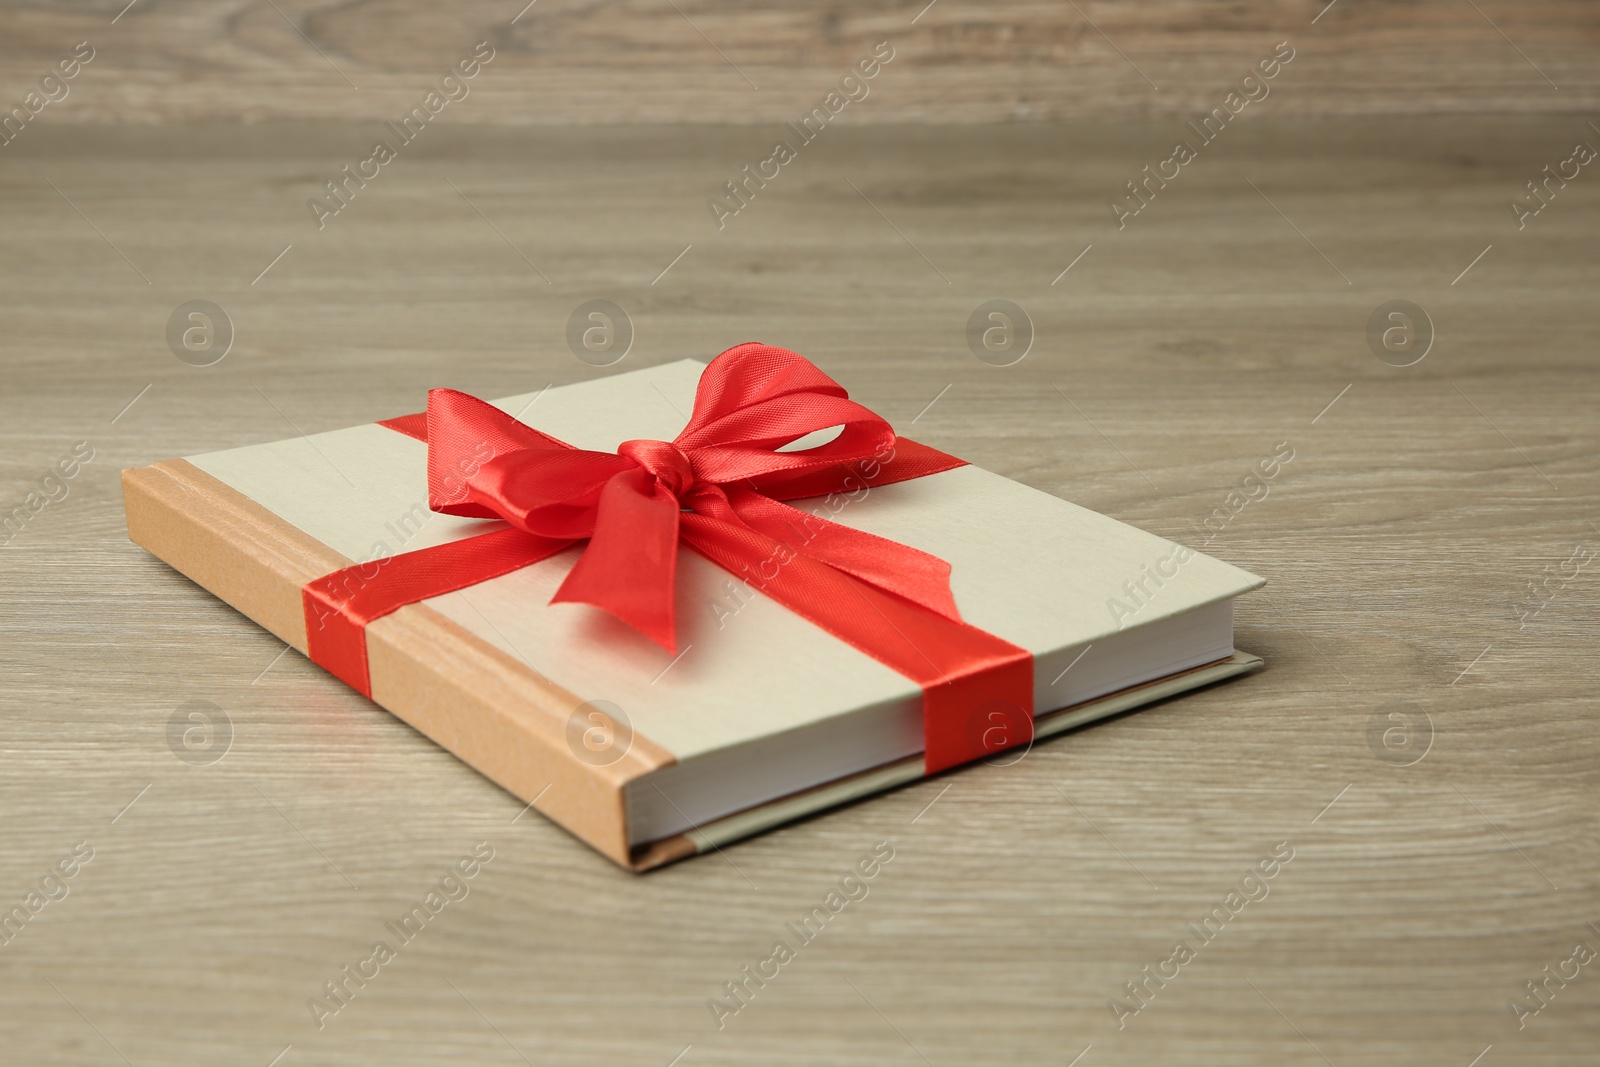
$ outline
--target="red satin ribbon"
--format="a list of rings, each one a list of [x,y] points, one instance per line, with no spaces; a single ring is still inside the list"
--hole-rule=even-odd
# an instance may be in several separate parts
[[[677,650],[673,606],[678,545],[685,544],[763,593],[923,687],[925,763],[928,774],[1031,740],[1034,672],[1030,652],[961,621],[949,588],[950,565],[928,553],[839,524],[779,502],[888,484],[963,466],[963,461],[901,437],[818,368],[794,352],[753,343],[730,348],[705,368],[688,425],[673,441],[625,441],[615,454],[580,450],[523,424],[489,404],[450,389],[430,390],[427,412],[381,423],[427,443],[430,509],[444,514],[505,520],[507,528],[342,569],[306,584],[303,591],[310,658],[370,697],[365,626],[402,606],[474,585],[542,560],[582,540],[588,544],[551,602],[586,603],[604,609],[671,651]],[[800,436],[842,426],[836,438],[812,449],[779,451]]]

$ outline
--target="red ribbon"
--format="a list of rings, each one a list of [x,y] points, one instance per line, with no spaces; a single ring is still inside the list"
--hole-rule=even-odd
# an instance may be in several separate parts
[[[926,771],[932,773],[1032,739],[1033,671],[1030,652],[961,621],[949,587],[950,565],[934,556],[791,507],[781,500],[860,490],[957,468],[965,462],[904,438],[805,358],[785,350],[750,342],[726,351],[704,369],[689,424],[673,441],[625,441],[615,454],[581,450],[533,429],[481,400],[450,389],[430,390],[427,412],[382,423],[427,443],[430,508],[437,513],[505,520],[509,527],[343,569],[308,583],[303,590],[310,659],[370,697],[365,626],[400,607],[471,586],[545,559],[581,540],[588,544],[551,602],[585,603],[605,610],[675,652],[674,591],[678,546],[683,543],[766,595],[923,687]],[[802,451],[781,450],[806,434],[842,426],[834,440]]]

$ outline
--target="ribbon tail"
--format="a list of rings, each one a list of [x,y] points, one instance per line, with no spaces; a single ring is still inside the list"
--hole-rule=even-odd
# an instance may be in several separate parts
[[[697,551],[779,603],[923,687],[924,767],[930,774],[1031,740],[1033,721],[1033,658],[1029,651],[972,626],[935,613],[856,578],[747,526],[703,514],[687,513],[680,517],[684,540]]]
[[[961,617],[950,588],[951,567],[945,560],[909,546],[833,522],[814,511],[803,511],[744,488],[726,487],[726,493],[732,512],[746,525],[779,542],[789,543],[803,554],[906,599],[958,623]]]
[[[585,603],[607,611],[673,653],[677,651],[674,620],[676,566],[681,512],[677,498],[655,484],[655,477],[639,467],[613,475],[601,491],[593,532],[588,545],[551,601]]]

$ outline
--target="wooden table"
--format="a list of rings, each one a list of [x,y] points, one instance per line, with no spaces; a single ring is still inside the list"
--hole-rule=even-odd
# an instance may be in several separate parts
[[[0,951],[0,1059],[17,1064],[739,1064],[1578,1064],[1600,1039],[1600,964],[1566,963],[1580,941],[1600,949],[1600,743],[1594,686],[1600,435],[1594,304],[1599,173],[1586,166],[1521,230],[1506,201],[1595,132],[1576,117],[1277,119],[1264,112],[1207,146],[1119,230],[1107,201],[1171,151],[1178,125],[829,128],[719,230],[705,200],[771,149],[768,127],[478,130],[445,126],[405,147],[320,230],[305,202],[384,134],[376,125],[37,127],[0,157],[4,506],[18,505],[80,440],[94,452],[0,551],[4,770],[0,905],[15,907],[79,841],[94,854]],[[119,468],[411,412],[433,384],[496,396],[716,351],[752,338],[801,350],[919,440],[1223,558],[1270,579],[1238,607],[1238,645],[1267,657],[1267,671],[1042,744],[1015,766],[965,769],[640,878],[622,872],[125,540]],[[896,856],[858,900],[719,1031],[706,1006],[877,841]],[[495,850],[470,889],[319,1028],[307,1005],[479,841]],[[592,368],[567,349],[568,315],[596,297],[624,307],[637,337],[616,368]],[[991,298],[1023,307],[1035,335],[1021,362],[993,367],[968,348],[967,318]],[[222,307],[234,332],[226,358],[176,357],[166,334],[175,309],[197,299]],[[1209,944],[1191,931],[1281,841],[1294,856]],[[1294,451],[1265,496],[1197,531],[1280,441]],[[1522,1022],[1509,1007],[1546,968],[1579,972]],[[1379,308],[1410,300],[1411,349]]]

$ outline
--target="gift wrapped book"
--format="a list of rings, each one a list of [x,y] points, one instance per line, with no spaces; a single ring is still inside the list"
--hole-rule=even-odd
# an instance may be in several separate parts
[[[1232,598],[1263,583],[1247,572],[907,440],[798,354],[746,343],[705,364],[689,360],[488,403],[448,389],[431,391],[426,412],[336,431],[173,460],[123,472],[130,538],[615,861],[637,871],[707,850],[798,817],[979,759],[1011,760],[1036,739],[1256,668],[1262,661],[1233,649]]]

